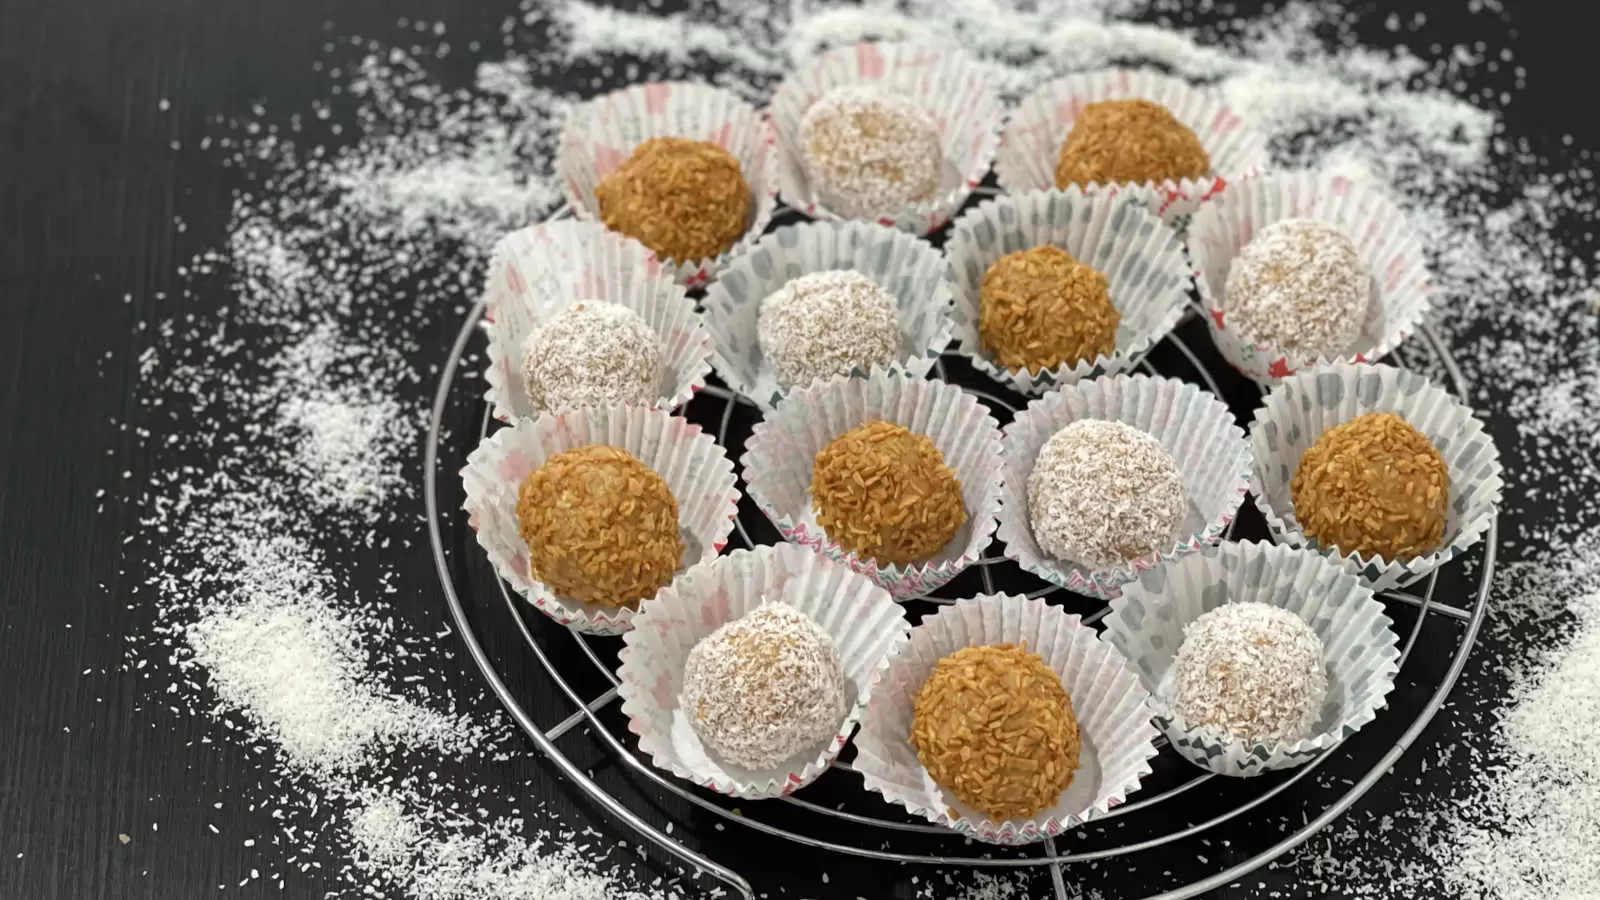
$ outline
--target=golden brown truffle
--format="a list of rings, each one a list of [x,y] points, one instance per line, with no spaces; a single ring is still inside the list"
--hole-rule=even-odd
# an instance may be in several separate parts
[[[750,191],[735,157],[714,143],[675,137],[656,137],[639,144],[624,163],[601,179],[594,189],[602,221],[609,228],[636,239],[663,258],[684,262],[714,257],[730,248],[745,231],[751,204]]]
[[[921,763],[935,782],[961,800],[997,821],[1031,818],[1052,806],[1074,778],[1082,743],[1070,698],[1058,675],[1026,647],[1003,644],[964,648],[941,659],[914,697],[913,720],[909,737]]]
[[[1113,351],[1120,314],[1110,301],[1106,277],[1059,247],[1043,246],[1004,255],[988,267],[981,282],[979,332],[983,348],[1008,370],[1026,369],[1033,373],[1065,363],[1090,360]]]
[[[1176,119],[1166,107],[1146,99],[1123,99],[1088,103],[1076,118],[1061,150],[1055,174],[1055,184],[1059,189],[1074,185],[1158,182],[1205,176],[1210,168],[1209,156],[1192,129]]]
[[[1343,554],[1377,555],[1386,559],[1407,558],[1436,549],[1443,536],[1450,490],[1448,466],[1430,440],[1402,417],[1392,412],[1362,414],[1324,432],[1301,456],[1290,487],[1295,516],[1304,532],[1325,547],[1334,546]]]
[[[611,607],[630,606],[653,595],[673,578],[684,550],[678,526],[677,500],[661,476],[625,451],[606,445],[590,445],[552,455],[521,483],[516,510],[520,535],[529,549],[532,574],[558,594]]]
[[[811,496],[817,520],[829,538],[848,550],[882,564],[906,565],[929,558],[949,542],[966,518],[959,482],[932,441],[899,425],[877,419],[838,436],[814,457]]]

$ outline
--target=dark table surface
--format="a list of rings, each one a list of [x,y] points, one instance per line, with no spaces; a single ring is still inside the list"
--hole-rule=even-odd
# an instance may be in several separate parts
[[[237,885],[253,867],[284,872],[283,896],[318,897],[332,887],[321,875],[276,865],[271,846],[246,846],[242,838],[274,833],[269,807],[249,802],[266,765],[257,755],[220,739],[211,721],[167,710],[143,671],[124,671],[127,636],[148,626],[151,613],[131,591],[140,560],[128,558],[124,539],[137,531],[137,507],[117,500],[137,493],[158,444],[123,426],[136,419],[137,357],[147,340],[136,324],[172,318],[203,299],[178,299],[176,266],[221,238],[239,176],[198,145],[217,123],[262,101],[273,111],[304,110],[326,93],[328,79],[314,70],[330,33],[403,38],[397,18],[442,20],[459,46],[477,38],[492,47],[510,3],[425,0],[283,0],[270,4],[220,0],[0,0],[0,436],[0,795],[0,898],[191,898]],[[1592,59],[1587,36],[1565,23],[1564,3],[1518,4],[1510,37],[1529,84],[1505,115],[1509,134],[1547,141],[1569,131],[1579,147],[1596,147],[1600,124],[1566,84],[1588,84]],[[772,890],[793,878],[796,892],[836,893],[807,882],[818,867],[849,876],[847,895],[881,896],[905,891],[903,872],[792,853],[747,836],[725,837],[649,790],[635,800],[648,814],[685,818],[701,847],[726,860],[766,854],[774,873],[761,887]],[[605,835],[628,839],[527,748],[475,774],[489,785],[540,796],[566,823],[592,823]],[[395,607],[414,625],[440,627],[447,617],[431,562],[414,552],[396,564],[407,577]],[[1504,29],[1494,17],[1466,17],[1461,4],[1383,3],[1382,12],[1424,10],[1441,44]],[[568,750],[625,794],[640,787],[609,767],[602,748],[582,736]],[[568,713],[524,671],[528,701],[547,723]],[[417,339],[442,359],[458,324],[446,318]],[[1372,811],[1407,802],[1404,776],[1362,802]],[[481,409],[465,403],[450,413],[467,434]],[[1295,895],[1292,876],[1270,872],[1251,877]],[[477,60],[461,52],[439,64],[459,77]],[[1447,737],[1453,726],[1444,718],[1422,739],[1423,749]],[[478,675],[460,655],[449,663],[465,683]],[[238,891],[250,897],[278,890],[257,882]],[[336,871],[340,850],[329,846],[320,861]]]

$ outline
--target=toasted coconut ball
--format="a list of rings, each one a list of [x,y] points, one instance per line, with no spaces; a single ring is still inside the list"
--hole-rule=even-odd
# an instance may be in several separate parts
[[[552,455],[522,482],[516,508],[520,535],[529,549],[532,574],[558,594],[585,602],[614,607],[631,606],[652,595],[674,577],[685,548],[678,528],[678,503],[662,477],[622,449],[603,445],[590,445]]]
[[[1271,346],[1291,355],[1313,357],[1347,355],[1352,344],[1361,336],[1370,301],[1369,276],[1352,241],[1331,225],[1307,219],[1286,219],[1264,227],[1249,242],[1228,270],[1223,301],[1226,323],[1250,341]]]
[[[847,550],[881,564],[908,565],[932,557],[952,539],[967,517],[959,481],[931,440],[900,425],[876,419],[838,436],[815,456],[810,491],[817,520],[829,538]]]
[[[807,109],[800,125],[806,163],[820,190],[824,204],[836,214],[851,218],[867,218],[891,214],[909,205],[931,199],[939,186],[943,157],[940,134],[928,114],[908,98],[873,85],[852,85],[832,89]]]
[[[1216,729],[1236,741],[1267,745],[1299,740],[1309,735],[1319,720],[1328,687],[1323,643],[1309,625],[1293,612],[1259,602],[1225,604],[1199,617],[1185,628],[1185,636],[1174,662],[1174,706],[1191,727]]]
[[[804,387],[814,381],[894,362],[900,357],[901,335],[896,297],[870,278],[856,271],[829,270],[803,275],[792,280],[761,301],[757,328],[759,345],[780,386],[787,390]]]
[[[1202,177],[1209,172],[1210,159],[1195,132],[1159,103],[1138,98],[1089,102],[1076,118],[1062,146],[1055,174],[1055,187],[1062,188],[1075,185],[1163,182]]]
[[[1122,422],[1086,419],[1073,422],[1053,435],[1039,451],[1028,481],[1029,516],[1035,538],[1046,553],[1058,559],[1094,568],[1116,567],[1171,547],[1187,512],[1188,498],[1175,461],[1158,440],[1146,432]]]
[[[749,220],[752,198],[736,157],[714,143],[675,137],[655,137],[640,143],[623,164],[603,177],[594,189],[602,220],[608,228],[634,238],[665,259],[686,262],[715,257],[732,247],[742,236]]]
[[[615,303],[578,303],[562,311],[530,335],[524,346],[523,371],[527,397],[537,409],[555,412],[588,405],[650,405],[660,398],[663,376],[662,346],[656,334],[635,311]]]
[[[1435,550],[1443,540],[1450,490],[1449,468],[1432,441],[1399,415],[1388,411],[1359,415],[1324,432],[1300,458],[1290,486],[1295,517],[1306,534],[1325,547],[1336,547],[1341,554],[1358,553],[1364,557],[1379,556],[1387,560],[1408,558]]]
[[[784,604],[767,604],[735,621],[723,625],[694,645],[686,659],[679,704],[706,745],[728,762],[750,769],[771,769],[797,753],[827,741],[837,733],[847,711],[846,681],[836,646],[830,636],[808,617]]]
[[[1064,363],[1073,364],[1112,352],[1121,317],[1109,298],[1107,277],[1059,247],[1043,246],[1006,254],[988,266],[981,283],[979,333],[983,347],[1000,364],[1011,370],[1025,369],[1034,374]]]
[[[1079,729],[1068,693],[1057,675],[1038,654],[1012,644],[966,647],[941,659],[915,695],[910,740],[923,767],[938,785],[994,820],[1028,819],[1053,806],[1075,776],[1081,749]]]

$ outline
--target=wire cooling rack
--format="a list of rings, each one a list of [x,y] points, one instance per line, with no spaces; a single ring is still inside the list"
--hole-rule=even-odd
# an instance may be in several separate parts
[[[1074,865],[1120,865],[1131,874],[1136,860],[1190,857],[1181,875],[1116,885],[1117,897],[1182,900],[1228,885],[1290,851],[1338,818],[1379,782],[1434,718],[1461,674],[1483,621],[1495,563],[1497,528],[1492,525],[1480,549],[1408,590],[1380,593],[1403,638],[1400,679],[1411,679],[1410,702],[1392,704],[1368,730],[1383,733],[1376,744],[1363,733],[1296,769],[1249,779],[1224,779],[1186,763],[1164,746],[1144,784],[1120,806],[1074,833],[1017,849],[974,844],[945,829],[911,818],[867,792],[851,768],[849,747],[819,781],[785,798],[742,803],[678,781],[652,767],[612,708],[617,700],[615,653],[621,639],[581,635],[545,618],[490,574],[457,507],[441,508],[439,474],[453,480],[473,445],[496,426],[468,364],[481,337],[484,308],[481,299],[467,316],[441,370],[427,436],[424,475],[429,537],[445,599],[467,649],[494,693],[543,755],[598,805],[647,840],[750,900],[757,896],[749,881],[715,851],[692,847],[683,838],[711,823],[731,850],[738,844],[724,829],[743,829],[818,851],[904,865],[1006,869],[1046,866],[1057,900],[1076,898]],[[933,594],[905,604],[911,619],[962,596],[998,591],[1048,597],[1095,625],[1107,612],[1105,604],[1048,585],[1003,558],[994,545],[970,570]],[[638,785],[686,803],[694,818],[677,829],[656,827],[640,809],[600,783],[562,749],[563,738],[583,725]],[[1206,334],[1192,316],[1140,361],[1139,369],[1197,382],[1224,399],[1252,405],[1259,397],[1229,398],[1218,379],[1239,383],[1203,344]],[[490,617],[506,622],[540,668],[539,674],[574,710],[563,719],[542,725],[530,713],[525,690],[512,687],[511,660],[485,650]],[[689,403],[683,413],[713,432],[736,462],[759,411],[751,402],[712,382]],[[1467,397],[1467,383],[1447,350],[1426,326],[1388,361],[1440,373],[1457,396]],[[974,393],[1004,423],[1027,401],[948,356],[937,365],[937,376]],[[742,500],[731,547],[771,543],[780,538],[760,511]],[[1195,844],[1224,847],[1242,831],[1270,834],[1246,852],[1194,853]],[[472,423],[470,439],[445,441],[447,416]],[[1323,768],[1338,768],[1341,774],[1313,778]]]

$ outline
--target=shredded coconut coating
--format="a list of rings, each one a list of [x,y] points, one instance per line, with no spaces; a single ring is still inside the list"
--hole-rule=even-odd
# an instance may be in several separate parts
[[[715,257],[729,249],[743,234],[750,219],[751,195],[737,158],[715,143],[676,137],[655,137],[640,143],[621,166],[604,176],[594,188],[602,220],[607,227],[636,239],[664,259],[686,262]]]
[[[1143,98],[1099,101],[1087,104],[1075,119],[1060,151],[1055,176],[1056,187],[1175,181],[1203,177],[1209,172],[1209,155],[1193,130],[1175,117],[1166,107]]]
[[[527,476],[520,487],[516,510],[520,535],[529,549],[531,573],[558,594],[611,607],[630,606],[653,595],[673,578],[683,555],[676,498],[660,475],[621,448],[594,444],[555,454]]]
[[[526,394],[535,408],[555,413],[582,406],[621,405],[650,405],[659,398],[663,379],[663,351],[657,335],[636,312],[617,303],[579,303],[567,308],[529,336],[524,346],[523,371]]]
[[[900,357],[901,335],[896,297],[862,273],[845,270],[827,270],[797,277],[761,301],[757,330],[760,347],[780,386],[787,390],[802,388],[814,381],[894,362]]]
[[[910,739],[924,768],[938,785],[997,821],[1030,818],[1052,806],[1074,778],[1081,749],[1081,738],[1069,695],[1058,676],[1038,654],[1012,644],[966,647],[942,658],[914,696]]]
[[[1342,356],[1361,335],[1370,300],[1369,277],[1352,242],[1333,226],[1308,219],[1286,219],[1266,226],[1251,239],[1231,266],[1226,280],[1223,305],[1227,324],[1249,339],[1297,356]]]
[[[1354,552],[1386,559],[1407,558],[1436,549],[1443,539],[1450,489],[1448,466],[1429,438],[1396,413],[1386,412],[1359,415],[1324,432],[1300,457],[1290,487],[1295,516],[1305,533],[1323,545],[1337,547],[1342,554]]]
[[[910,99],[871,85],[852,85],[833,89],[808,108],[800,122],[806,162],[821,189],[825,205],[836,214],[852,218],[868,218],[890,214],[933,197],[939,185],[943,159],[940,134],[931,117]]]
[[[836,437],[815,456],[810,491],[818,522],[830,539],[850,551],[881,564],[908,565],[934,556],[950,541],[967,518],[959,481],[931,440],[900,425],[876,419]]]
[[[835,736],[847,712],[845,678],[836,646],[830,636],[810,618],[783,603],[768,603],[739,619],[723,625],[692,647],[685,664],[679,704],[706,745],[727,761],[751,770],[771,769],[796,754]]]
[[[1154,437],[1126,423],[1102,420],[1080,420],[1061,429],[1042,446],[1028,481],[1029,516],[1035,538],[1043,550],[1055,558],[1096,568],[1115,567],[1172,547],[1187,510],[1188,498],[1174,459]]]
[[[1225,604],[1199,617],[1185,628],[1185,637],[1174,661],[1174,701],[1176,709],[1192,727],[1216,729],[1233,739],[1251,744],[1271,745],[1306,738],[1318,722],[1328,689],[1323,643],[1309,625],[1293,612],[1259,602]]]
[[[1042,246],[1003,255],[988,267],[981,282],[979,332],[982,345],[1000,364],[1011,370],[1025,369],[1034,374],[1061,364],[1090,361],[1113,350],[1121,316],[1110,300],[1107,277],[1059,247]]]

